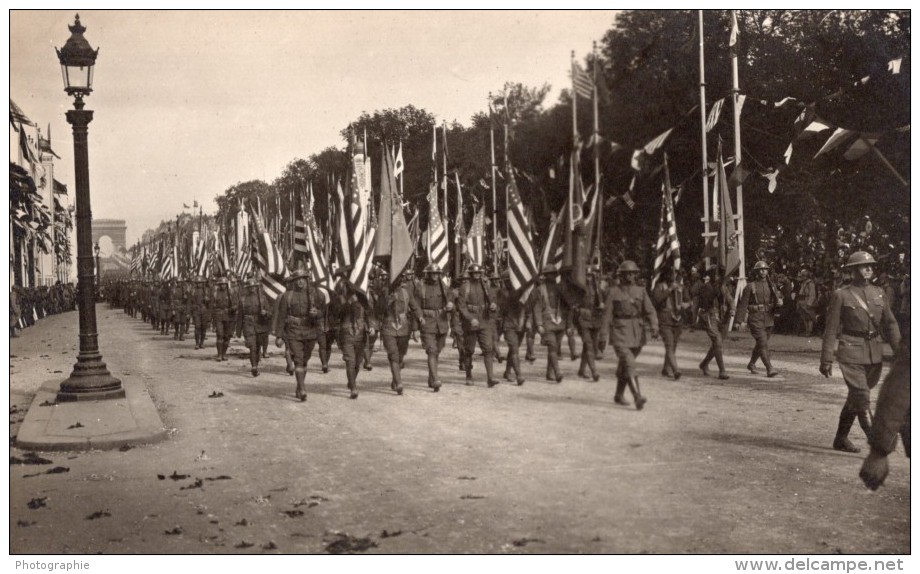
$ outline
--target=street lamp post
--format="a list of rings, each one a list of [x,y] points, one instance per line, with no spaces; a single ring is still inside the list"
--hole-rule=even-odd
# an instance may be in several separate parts
[[[80,350],[73,370],[69,378],[61,384],[57,397],[58,402],[112,399],[125,397],[125,392],[120,380],[110,374],[99,350],[95,306],[93,251],[88,156],[88,125],[92,120],[93,112],[84,108],[83,98],[92,92],[92,74],[98,50],[93,50],[82,34],[86,29],[81,24],[77,13],[74,25],[69,26],[72,35],[57,53],[61,66],[66,92],[75,98],[73,110],[66,111],[66,119],[73,127],[76,198],[76,219]]]

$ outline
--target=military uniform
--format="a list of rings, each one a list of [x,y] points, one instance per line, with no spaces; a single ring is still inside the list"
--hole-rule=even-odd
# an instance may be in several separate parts
[[[405,355],[407,351],[412,317],[410,311],[412,297],[405,280],[398,280],[397,284],[384,290],[378,302],[378,311],[380,319],[380,330],[392,375],[391,389],[399,394],[403,392],[401,377],[401,371]]]
[[[607,325],[604,320],[605,297],[606,293],[603,284],[596,275],[596,268],[587,274],[587,287],[584,297],[580,298],[575,317],[582,342],[581,364],[579,370],[579,376],[587,377],[586,367],[590,369],[592,379],[597,382],[599,378],[596,363],[596,356],[600,342],[608,338]]]
[[[243,335],[250,355],[251,371],[253,376],[259,376],[260,350],[267,341],[272,322],[272,304],[261,288],[261,283],[257,277],[244,289],[239,298],[239,308],[237,328],[237,336]]]
[[[436,392],[440,389],[441,385],[438,375],[438,367],[439,355],[444,347],[450,324],[450,314],[454,307],[450,294],[441,277],[439,268],[431,263],[426,269],[426,279],[417,288],[411,302],[413,315],[417,317],[422,337],[422,343],[427,355],[428,367],[428,386]]]
[[[307,364],[315,346],[323,331],[323,320],[327,305],[327,295],[307,280],[307,270],[301,269],[291,275],[295,282],[295,289],[287,291],[281,296],[277,316],[273,322],[273,331],[276,337],[283,338],[289,347],[295,367],[296,387],[296,395],[301,400],[307,400],[304,385]],[[304,286],[297,285],[302,282]]]
[[[368,303],[353,290],[341,283],[336,292],[334,309],[329,313],[330,317],[335,317],[335,323],[338,329],[337,338],[338,344],[343,354],[343,358],[346,368],[347,386],[353,399],[358,398],[357,376],[365,359],[367,340],[369,333],[376,332],[377,323],[369,307]]]
[[[506,283],[498,293],[498,307],[505,340],[508,346],[507,361],[505,372],[505,379],[510,381],[512,370],[515,376],[516,383],[521,386],[525,381],[520,369],[520,347],[527,327],[528,305],[515,296],[510,284],[506,279]]]
[[[710,340],[710,346],[705,357],[699,366],[704,375],[709,376],[709,363],[715,358],[719,371],[719,379],[728,379],[723,358],[723,339],[726,334],[730,318],[735,315],[734,300],[727,285],[723,284],[717,276],[711,282],[699,284],[693,304],[703,328]]]
[[[817,294],[814,280],[811,279],[804,270],[800,275],[800,283],[795,297],[796,309],[803,326],[803,334],[807,337],[811,337],[816,317],[815,309],[817,298]]]
[[[840,415],[838,429],[834,441],[834,449],[852,452],[859,452],[846,437],[853,423],[857,417],[865,433],[869,435],[869,424],[870,390],[876,386],[880,378],[882,368],[883,332],[894,350],[900,345],[900,331],[882,289],[856,277],[852,283],[834,292],[828,310],[821,355],[822,373],[829,375],[836,345],[836,357],[848,389],[848,396]],[[864,252],[855,252],[850,261],[862,253],[873,264],[871,256]],[[855,266],[863,263],[848,263]]]
[[[772,367],[769,342],[774,326],[774,313],[782,304],[782,298],[771,281],[766,277],[760,277],[746,285],[741,296],[738,308],[738,319],[740,323],[748,323],[751,334],[755,341],[748,367],[751,372],[756,374],[755,366],[758,358],[762,360],[767,370],[767,377],[774,377],[779,373]],[[768,270],[766,262],[758,262],[754,268],[755,274],[760,269]]]
[[[210,300],[210,291],[204,279],[198,279],[193,286],[189,298],[189,303],[190,315],[193,325],[195,340],[195,349],[200,349],[204,347],[204,339],[207,327],[209,321],[208,308]]]
[[[561,382],[563,378],[559,364],[559,355],[561,351],[563,337],[566,331],[571,331],[573,327],[572,313],[559,285],[555,280],[556,275],[550,275],[537,288],[538,299],[535,306],[534,315],[538,332],[541,333],[543,343],[547,348],[548,353],[546,373],[546,379]],[[548,269],[543,273],[550,273],[555,271]]]
[[[174,331],[173,338],[179,340],[184,340],[184,331],[185,331],[188,301],[188,296],[184,281],[179,281],[171,285],[172,296],[171,301],[170,314],[172,318]]]
[[[662,371],[662,376],[672,376],[676,381],[681,377],[681,373],[677,365],[676,350],[683,327],[683,312],[689,305],[689,293],[683,284],[668,281],[659,281],[653,289],[651,297],[656,310],[659,327],[665,350],[664,364]]]
[[[168,335],[170,326],[171,318],[172,299],[173,293],[169,282],[165,282],[159,287],[158,300],[158,316],[160,335]]]
[[[612,345],[618,358],[617,385],[614,400],[619,404],[628,404],[623,397],[626,388],[629,388],[634,397],[636,409],[641,410],[647,401],[642,395],[636,371],[636,359],[646,341],[645,324],[650,324],[653,335],[657,335],[658,328],[657,315],[648,293],[642,286],[622,281],[619,285],[611,287],[608,293],[606,307]],[[624,261],[618,270],[618,275],[630,272],[638,272],[638,269],[632,261]]]
[[[219,279],[211,295],[209,313],[214,324],[218,361],[227,361],[226,355],[236,320],[237,309],[236,300],[230,291],[226,279]]]
[[[467,385],[472,385],[472,358],[475,352],[477,339],[484,356],[484,361],[487,377],[487,383],[489,387],[495,386],[499,381],[493,377],[493,366],[495,319],[497,315],[496,297],[487,281],[472,274],[478,273],[475,266],[470,268],[471,277],[469,282],[461,284],[457,306],[462,318],[462,325],[466,358],[465,368]]]

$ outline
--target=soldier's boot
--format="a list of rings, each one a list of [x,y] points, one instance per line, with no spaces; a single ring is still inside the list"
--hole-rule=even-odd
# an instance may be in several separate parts
[[[262,358],[268,358],[268,340],[267,336],[263,342],[262,341],[261,348],[261,354]]]
[[[528,334],[526,338],[526,351],[525,360],[531,363],[535,361],[536,359],[534,351],[535,340],[535,336],[532,334]]]
[[[857,453],[861,451],[848,438],[848,434],[853,423],[858,414],[850,407],[849,401],[847,401],[840,413],[838,428],[833,443],[834,450],[852,453]]]
[[[322,371],[324,373],[328,373],[329,370],[328,365],[329,355],[328,350],[322,341],[318,346],[318,353],[320,358]]]
[[[358,367],[353,360],[346,360],[345,362],[347,382],[347,387],[350,392],[350,399],[358,399],[357,380],[357,375]]]
[[[466,371],[466,354],[461,342],[458,354],[459,356],[459,365],[458,370],[462,371]]]
[[[467,352],[464,357],[464,362],[463,366],[465,373],[465,383],[468,387],[473,385],[472,372],[472,352]]]
[[[767,371],[767,377],[772,378],[778,375],[779,371],[775,370],[771,363],[770,357],[768,351],[761,351],[761,357],[766,367]]]
[[[871,423],[869,411],[862,410],[857,413],[857,419],[860,427],[866,436],[867,439],[869,439],[871,430]]]
[[[221,359],[222,361],[226,361],[228,360],[227,355],[229,348],[229,339],[225,339],[222,344],[222,350]]]
[[[306,367],[297,367],[295,370],[295,378],[296,382],[295,395],[301,402],[307,401],[307,395],[304,383],[305,381]]]
[[[222,342],[218,339],[216,342],[216,359],[218,362],[222,360]]]
[[[501,380],[493,378],[493,359],[492,352],[484,352],[484,359],[485,367],[487,378],[487,386],[490,388],[495,386],[499,384]]]
[[[751,355],[749,362],[747,366],[748,370],[753,374],[759,374],[755,367],[757,360],[761,358],[761,350],[759,344],[755,344],[755,346],[752,350]],[[766,364],[766,361],[763,362]]]
[[[585,347],[583,346],[580,363],[578,371],[578,377],[588,379],[591,377],[587,374],[588,362],[587,354],[585,351]],[[593,374],[593,368],[592,371]]]
[[[624,398],[625,390],[627,386],[625,379],[619,372],[617,378],[617,383],[614,398],[614,403],[625,406],[629,406],[632,404]]]
[[[567,336],[569,349],[570,351],[570,358],[572,361],[576,360],[581,357],[580,353],[577,353],[576,345],[574,336]]]
[[[518,386],[522,385],[525,381],[521,373],[519,351],[510,356],[509,361],[512,365],[514,373],[516,378],[516,382]]]
[[[593,354],[589,354],[585,353],[587,356],[587,363],[591,373],[591,379],[595,382],[599,381],[600,376],[597,370],[596,364],[596,360]]]
[[[293,375],[295,372],[295,367],[289,345],[286,345],[285,348],[286,370],[289,375]]]
[[[551,358],[551,362],[555,376],[555,380],[558,384],[562,382],[563,378],[559,364],[559,359],[558,355],[554,354]]]
[[[627,384],[635,400],[635,405],[637,410],[642,410],[647,401],[647,399],[641,394],[638,377],[635,376],[627,379]]]
[[[259,377],[259,354],[258,347],[254,345],[254,348],[250,350],[251,373],[253,377]]]
[[[187,326],[183,326],[183,328],[181,329],[177,329],[179,333],[178,339],[181,341],[184,341],[184,336],[187,331]]]
[[[398,356],[392,356],[389,360],[392,376],[391,389],[395,391],[399,395],[403,395],[403,388],[401,378],[401,373],[400,362]]]
[[[719,369],[719,373],[718,378],[722,380],[728,380],[730,377],[727,375],[724,363],[723,353],[722,350],[716,350],[714,354],[717,365]]]
[[[714,351],[711,346],[706,355],[699,365],[699,367],[703,375],[708,377],[710,375],[709,368],[710,361],[716,356]]]
[[[438,392],[440,390],[441,384],[437,377],[438,371],[438,360],[439,358],[437,354],[432,353],[427,356],[429,374],[428,379],[428,385],[434,392]]]

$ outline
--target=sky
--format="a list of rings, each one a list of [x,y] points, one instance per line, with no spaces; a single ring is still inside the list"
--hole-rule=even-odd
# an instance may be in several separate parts
[[[208,214],[217,211],[213,199],[235,183],[257,179],[272,182],[290,161],[343,144],[339,131],[365,111],[415,105],[444,120],[469,126],[472,115],[485,109],[488,95],[510,81],[532,86],[552,85],[547,104],[557,101],[560,89],[569,85],[571,51],[581,61],[614,23],[615,11],[87,11],[79,12],[88,42],[99,50],[92,92],[85,105],[95,113],[89,129],[90,180],[93,217],[126,219],[128,244],[197,200]],[[66,43],[74,11],[12,11],[10,15],[10,97],[44,130],[50,125],[53,148],[62,159],[55,162],[55,178],[73,188],[73,140],[65,116],[73,101],[65,93],[55,49]]]

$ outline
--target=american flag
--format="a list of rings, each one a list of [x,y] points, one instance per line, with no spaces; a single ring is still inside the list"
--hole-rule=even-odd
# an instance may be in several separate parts
[[[442,270],[446,270],[449,263],[449,247],[446,227],[444,225],[438,209],[438,196],[437,189],[432,182],[428,196],[429,208],[428,234],[429,250],[429,256],[430,262],[438,265]]]
[[[365,235],[367,224],[366,202],[362,201],[364,180],[363,165],[363,156],[361,156],[361,162],[359,166],[359,157],[355,155],[355,169],[352,174],[352,178],[349,192],[347,213],[348,217],[348,226],[346,230],[350,243],[350,260],[354,263],[360,253],[365,250]]]
[[[335,287],[336,280],[332,275],[326,261],[322,247],[323,241],[316,223],[312,210],[312,194],[309,202],[303,202],[301,206],[302,210],[300,215],[304,222],[306,233],[307,250],[310,257],[312,278],[315,284],[331,292]]]
[[[376,223],[368,229],[362,249],[355,261],[355,263],[349,274],[349,283],[360,293],[367,295],[369,283],[369,273],[372,266],[376,248]]]
[[[352,245],[348,225],[348,219],[346,215],[346,202],[343,190],[341,184],[337,182],[336,187],[336,202],[337,220],[338,240],[335,251],[336,259],[336,268],[341,269],[351,266],[352,258]]]
[[[725,100],[725,98],[721,98],[714,103],[707,118],[705,128],[706,132],[710,132],[718,123]]]
[[[199,275],[205,277],[209,277],[209,269],[210,271],[209,258],[208,239],[205,235],[204,237],[198,237],[193,254],[193,270],[195,275]]]
[[[656,246],[656,255],[654,265],[654,273],[652,281],[652,288],[657,283],[669,259],[675,272],[680,270],[680,244],[678,239],[672,193],[669,187],[663,183],[662,192],[662,203],[659,235]]]
[[[230,261],[230,251],[226,243],[227,234],[214,231],[214,236],[213,238],[216,252],[215,263],[221,276],[226,277],[231,268]]]
[[[484,260],[485,216],[484,211],[484,207],[480,207],[473,219],[472,224],[466,239],[467,253],[471,262],[482,266]]]
[[[594,83],[592,79],[585,70],[581,68],[579,64],[573,62],[572,67],[572,71],[573,87],[576,93],[583,98],[590,99],[593,97],[594,89]]]
[[[308,253],[309,251],[307,237],[307,230],[305,221],[302,212],[303,212],[301,199],[300,206],[301,208],[296,215],[293,231],[293,248],[295,253]]]
[[[509,210],[507,215],[509,232],[508,243],[508,267],[513,290],[522,294],[531,285],[537,273],[531,229],[520,198],[513,173],[510,173],[508,186]]]
[[[250,212],[250,221],[254,224],[249,227],[253,244],[252,257],[257,268],[268,274],[279,275],[288,275],[282,251],[276,246],[264,224],[259,210],[258,212]]]
[[[251,248],[244,248],[240,252],[236,262],[236,267],[234,271],[237,277],[244,278],[249,275],[252,269]]]
[[[564,235],[562,222],[568,206],[564,206],[562,210],[554,217],[547,234],[547,237],[540,256],[540,270],[542,271],[551,265],[558,270],[563,262],[564,246]]]

